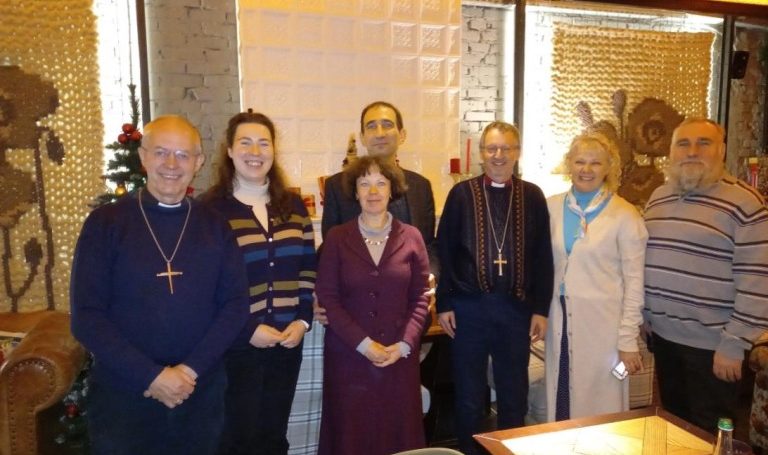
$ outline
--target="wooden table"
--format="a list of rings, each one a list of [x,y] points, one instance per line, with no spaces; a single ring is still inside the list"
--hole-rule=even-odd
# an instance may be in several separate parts
[[[493,455],[650,455],[707,455],[712,453],[714,437],[703,430],[659,408],[649,407],[639,410],[530,426],[475,435],[474,438]]]

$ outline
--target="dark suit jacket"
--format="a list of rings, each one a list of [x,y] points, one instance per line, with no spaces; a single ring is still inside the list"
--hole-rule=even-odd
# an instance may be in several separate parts
[[[415,172],[403,169],[408,190],[405,196],[411,220],[400,220],[416,227],[421,234],[428,251],[431,271],[436,275],[439,269],[435,241],[435,214],[434,197],[429,180]],[[342,173],[336,173],[325,181],[324,203],[321,230],[324,240],[332,227],[342,224],[357,217],[361,212],[361,208],[358,202],[352,197],[345,194],[343,190]]]

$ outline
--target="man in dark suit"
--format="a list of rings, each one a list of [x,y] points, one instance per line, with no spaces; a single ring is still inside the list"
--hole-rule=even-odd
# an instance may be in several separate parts
[[[389,203],[389,210],[393,216],[402,222],[415,226],[420,231],[429,252],[430,268],[434,274],[437,269],[437,256],[434,251],[435,245],[435,218],[434,197],[429,180],[414,171],[403,169],[408,189],[404,197]],[[375,101],[362,110],[360,122],[361,127],[360,138],[369,155],[386,156],[395,161],[398,148],[407,139],[400,111],[392,104],[382,101]],[[342,187],[342,173],[337,173],[326,180],[321,232],[324,238],[333,226],[339,225],[360,215],[360,205],[355,201],[353,196],[345,193]]]

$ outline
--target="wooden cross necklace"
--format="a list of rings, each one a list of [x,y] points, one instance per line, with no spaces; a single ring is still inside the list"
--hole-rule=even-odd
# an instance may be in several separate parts
[[[498,266],[498,276],[503,276],[503,266],[509,262],[503,258],[503,254],[502,252],[506,238],[511,211],[513,195],[510,193],[508,209],[505,223],[502,236],[501,243],[498,241],[491,213],[490,206],[488,200],[488,195],[485,184],[483,184],[483,190],[485,198],[485,202],[488,215],[488,220],[492,233],[496,249],[497,249],[497,259],[492,262]]]
[[[169,286],[170,294],[173,295],[173,277],[183,275],[183,272],[176,270],[172,270],[171,264],[178,250],[187,226],[191,211],[191,204],[189,200],[187,200],[188,208],[184,224],[172,254],[170,258],[165,254],[158,241],[148,219],[142,204],[142,187],[139,191],[138,197],[139,207],[150,234],[156,246],[166,263],[166,271],[155,274],[158,277],[167,277]]]

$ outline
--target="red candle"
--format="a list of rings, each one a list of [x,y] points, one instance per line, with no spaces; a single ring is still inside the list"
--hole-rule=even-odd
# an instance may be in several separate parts
[[[450,173],[452,174],[456,174],[460,173],[460,158],[451,158],[450,161]]]
[[[470,158],[471,142],[471,138],[467,137],[466,150],[466,173],[469,174],[470,170]]]

